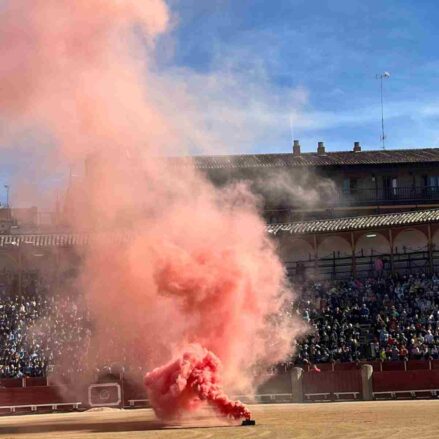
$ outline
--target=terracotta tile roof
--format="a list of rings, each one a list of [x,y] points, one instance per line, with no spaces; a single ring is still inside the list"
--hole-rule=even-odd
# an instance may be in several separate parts
[[[439,209],[433,209],[431,210],[422,210],[407,212],[386,214],[340,218],[299,222],[272,224],[267,226],[267,232],[273,235],[283,232],[295,234],[329,233],[347,231],[366,230],[396,226],[404,226],[439,222]]]
[[[15,246],[26,244],[38,247],[43,247],[66,246],[72,245],[85,244],[88,239],[87,235],[73,234],[64,233],[62,234],[22,234],[0,235],[0,247]]]
[[[266,229],[269,234],[276,235],[280,233],[299,234],[326,233],[384,228],[392,226],[402,226],[431,223],[435,223],[439,222],[439,209],[434,209],[430,210],[421,210],[408,212],[354,217],[347,217],[331,219],[297,222],[273,224],[267,225]],[[0,235],[0,247],[27,245],[31,245],[37,247],[52,247],[92,245],[93,241],[99,239],[110,239],[117,242],[123,243],[130,239],[133,235],[129,233],[83,234],[56,233],[52,234],[22,234]]]
[[[0,235],[0,247],[10,247],[24,245],[31,245],[37,247],[53,247],[76,246],[84,246],[90,244],[95,240],[100,239],[110,239],[117,242],[123,242],[130,238],[127,233],[108,233],[92,234],[80,233],[76,234],[68,233],[48,233],[46,234],[20,234]]]
[[[414,163],[432,163],[439,162],[439,148],[425,148],[423,149],[384,150],[355,152],[351,151],[333,152],[328,152],[324,155],[319,155],[316,153],[303,153],[299,156],[295,156],[291,153],[269,154],[241,155],[227,155],[183,157],[176,157],[169,159],[172,164],[178,165],[189,166],[194,163],[197,168],[202,169],[243,168],[284,167],[313,167],[343,165],[368,165],[391,164]]]

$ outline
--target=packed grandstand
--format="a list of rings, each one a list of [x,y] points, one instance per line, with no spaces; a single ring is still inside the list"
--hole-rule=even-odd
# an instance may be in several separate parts
[[[291,359],[278,367],[282,369],[300,365],[334,362],[353,362],[361,360],[400,361],[412,359],[439,359],[439,275],[412,274],[341,281],[305,281],[295,284],[294,288],[299,294],[299,302],[291,305],[288,314],[300,314],[309,325],[310,331],[306,337],[299,342]],[[68,354],[69,361],[65,374],[80,373],[83,366],[81,360],[91,330],[86,311],[80,294],[60,295],[54,291],[49,283],[33,272],[23,273],[22,295],[16,294],[17,278],[13,273],[4,271],[0,279],[0,338],[2,347],[0,351],[0,378],[38,377],[45,376],[57,370],[57,362],[63,352]],[[102,364],[101,369],[109,368],[112,364]],[[119,362],[124,363],[123,352]]]

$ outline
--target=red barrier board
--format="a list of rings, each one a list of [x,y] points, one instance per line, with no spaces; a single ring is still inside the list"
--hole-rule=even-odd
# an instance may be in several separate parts
[[[320,363],[316,365],[322,372],[331,371],[333,371],[333,364],[331,363]],[[312,368],[308,366],[307,370],[310,371],[312,371]]]
[[[349,371],[356,370],[360,369],[361,366],[359,364],[355,363],[335,363],[334,366],[334,371]]]
[[[382,371],[405,371],[406,366],[403,361],[386,361],[382,363]]]
[[[411,360],[407,362],[407,370],[428,370],[430,369],[430,365],[429,361],[421,360]]]
[[[43,377],[29,377],[25,379],[25,385],[26,387],[43,386],[47,386],[47,378]]]
[[[439,370],[414,370],[410,371],[394,371],[374,372],[372,377],[373,381],[373,391],[378,392],[393,391],[439,389]]]
[[[42,386],[41,387],[15,388],[0,389],[0,406],[8,406],[15,405],[13,406],[36,404],[47,404],[64,402],[61,395],[60,388],[52,386]]]
[[[0,391],[2,388],[21,387],[22,387],[22,380],[21,378],[17,379],[13,378],[3,378],[5,379],[0,379]]]
[[[432,369],[435,370],[435,369],[439,370],[439,360],[433,360],[431,361]]]
[[[374,372],[380,372],[382,369],[383,362],[378,360],[376,361],[364,362],[361,364],[367,364],[372,366]]]
[[[354,370],[350,371],[319,372],[303,374],[303,389],[305,394],[310,393],[323,393],[346,392],[361,392],[361,374],[360,370]]]

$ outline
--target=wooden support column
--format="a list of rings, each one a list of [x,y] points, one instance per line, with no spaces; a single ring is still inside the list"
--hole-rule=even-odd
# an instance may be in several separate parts
[[[313,237],[313,241],[314,257],[314,265],[315,275],[317,275],[318,267],[318,254],[317,241],[317,237],[314,233]]]
[[[430,273],[431,275],[434,271],[433,251],[432,235],[431,228],[431,224],[428,224],[428,253],[429,267]]]
[[[22,251],[21,245],[19,245],[18,248],[18,293],[21,297],[22,293],[22,288],[23,270]]]
[[[60,270],[60,250],[58,246],[56,246],[53,250],[51,254],[51,257],[55,259],[54,264],[54,271],[53,276],[54,280],[53,285],[54,283],[56,290],[60,284],[60,278],[59,274]]]
[[[394,254],[393,237],[392,230],[390,227],[388,231],[389,236],[390,250],[390,271],[393,276],[394,270]]]
[[[354,278],[356,277],[357,273],[356,264],[355,245],[354,233],[351,231],[350,235],[351,237],[351,241],[352,259],[352,274]]]

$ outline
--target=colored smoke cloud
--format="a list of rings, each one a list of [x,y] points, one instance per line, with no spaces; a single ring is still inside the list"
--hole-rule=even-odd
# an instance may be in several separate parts
[[[148,373],[145,378],[145,384],[148,390],[149,399],[159,418],[173,420],[184,414],[198,410],[206,402],[216,409],[220,414],[231,419],[250,419],[252,413],[241,403],[231,401],[224,393],[221,386],[221,363],[215,355],[198,345],[191,345],[181,357]]]
[[[38,126],[57,148],[47,150],[53,165],[45,163],[49,173],[59,160],[79,163],[87,161],[86,175],[69,199],[66,220],[74,232],[99,232],[84,253],[82,267],[77,286],[84,292],[92,321],[91,341],[84,353],[84,363],[90,367],[119,360],[133,367],[144,364],[150,369],[166,364],[195,343],[203,347],[187,360],[195,367],[184,379],[191,380],[190,390],[199,396],[205,391],[195,383],[206,371],[216,377],[219,361],[223,364],[222,381],[225,389],[249,389],[254,383],[254,370],[261,370],[291,354],[294,339],[304,328],[283,312],[284,303],[291,303],[292,294],[286,285],[285,273],[273,243],[266,236],[264,223],[258,214],[258,200],[243,183],[217,189],[193,168],[172,166],[160,156],[184,153],[186,145],[175,135],[172,115],[156,105],[154,83],[149,81],[154,57],[154,40],[167,30],[172,18],[163,0],[14,0],[6,3],[0,17],[0,117],[15,127]],[[202,396],[218,402],[223,397],[222,388],[208,388],[217,395]],[[175,98],[179,112],[190,99],[182,94]],[[195,378],[200,364],[207,364],[205,371]],[[149,388],[154,389],[151,379],[154,373],[147,378]]]

